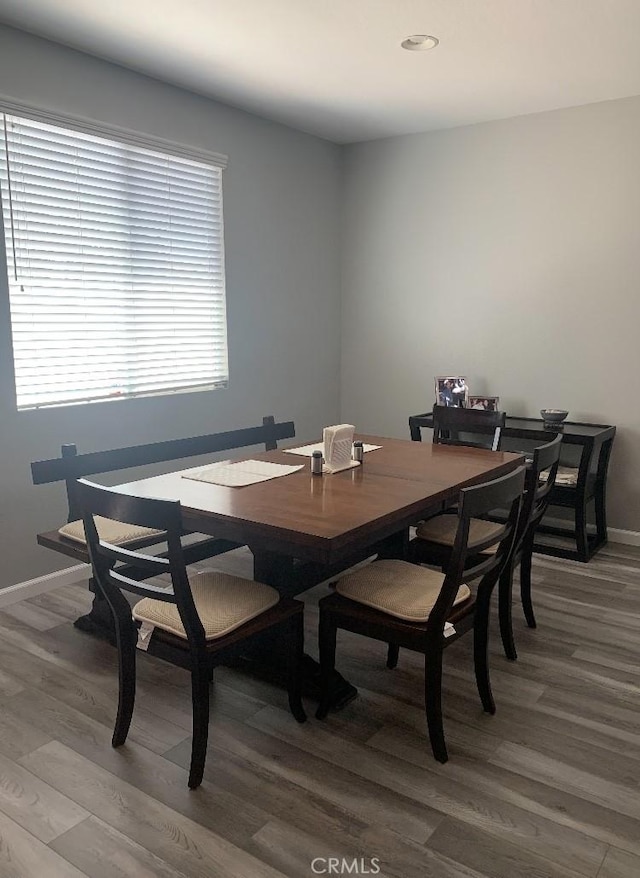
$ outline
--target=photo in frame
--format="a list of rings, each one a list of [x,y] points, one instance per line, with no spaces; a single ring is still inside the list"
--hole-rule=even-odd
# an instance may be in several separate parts
[[[461,376],[435,376],[435,388],[436,404],[451,407],[465,407],[467,401],[469,389],[465,377]]]
[[[491,396],[468,396],[467,408],[478,410],[491,411],[499,411],[499,397]]]

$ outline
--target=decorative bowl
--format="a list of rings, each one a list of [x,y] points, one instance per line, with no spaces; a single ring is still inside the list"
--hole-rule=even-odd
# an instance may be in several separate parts
[[[568,415],[568,411],[555,409],[541,409],[540,413],[545,423],[562,423]]]

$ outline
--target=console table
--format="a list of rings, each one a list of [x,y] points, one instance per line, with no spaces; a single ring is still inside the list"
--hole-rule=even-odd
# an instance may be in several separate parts
[[[606,488],[609,459],[616,430],[616,426],[573,422],[565,422],[557,428],[546,427],[541,419],[508,417],[502,433],[502,450],[530,451],[538,444],[549,441],[549,433],[560,432],[562,436],[561,466],[575,469],[575,482],[571,484],[556,484],[552,491],[550,507],[561,507],[573,510],[573,525],[568,521],[567,526],[546,524],[544,519],[537,529],[535,552],[587,562],[607,541],[606,504]],[[433,428],[432,413],[426,413],[409,417],[410,437],[415,441],[421,441],[421,428]],[[545,535],[565,538],[572,542],[571,548],[545,541]],[[593,523],[589,524],[588,511],[593,503]],[[548,511],[545,519],[553,518]]]

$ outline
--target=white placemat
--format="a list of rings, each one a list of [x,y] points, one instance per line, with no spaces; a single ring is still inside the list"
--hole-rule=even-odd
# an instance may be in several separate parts
[[[323,442],[318,442],[298,447],[281,450],[287,453],[308,457],[311,457],[314,451],[321,451],[324,455],[324,446]],[[365,453],[371,451],[381,448],[382,446],[378,445],[363,443],[363,449]]]
[[[223,462],[215,464],[200,470],[193,470],[183,473],[183,478],[220,485],[238,487],[250,485],[287,475],[302,469],[304,465],[286,465],[256,460],[247,460],[234,463]]]

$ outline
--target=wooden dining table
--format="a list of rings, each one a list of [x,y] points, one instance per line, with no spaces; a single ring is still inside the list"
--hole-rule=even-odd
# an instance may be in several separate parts
[[[379,436],[359,435],[355,438],[380,447],[365,453],[362,465],[333,474],[312,475],[309,458],[281,451],[260,452],[243,458],[291,465],[302,464],[300,471],[244,487],[222,486],[185,477],[187,469],[119,485],[116,489],[133,495],[180,500],[185,531],[207,534],[248,545],[254,557],[254,579],[276,587],[282,595],[294,596],[373,555],[384,558],[403,558],[408,545],[410,525],[455,503],[462,488],[493,479],[512,471],[524,460],[522,454],[422,443]],[[303,671],[305,694],[315,697],[319,696],[319,675],[317,663],[306,655]],[[332,686],[335,707],[343,706],[358,693],[337,671]],[[278,644],[271,644],[261,652],[274,658]],[[253,666],[265,671],[264,657]]]
[[[248,459],[302,465],[301,471],[244,487],[228,487],[183,477],[187,469],[118,485],[118,490],[135,495],[180,500],[185,530],[214,535],[248,545],[254,555],[254,577],[289,595],[301,592],[373,553],[397,555],[408,536],[408,528],[418,520],[456,502],[460,489],[509,473],[523,461],[522,454],[423,443],[359,434],[356,438],[380,448],[365,453],[362,465],[335,474],[311,475],[309,458],[280,450],[249,455]]]

